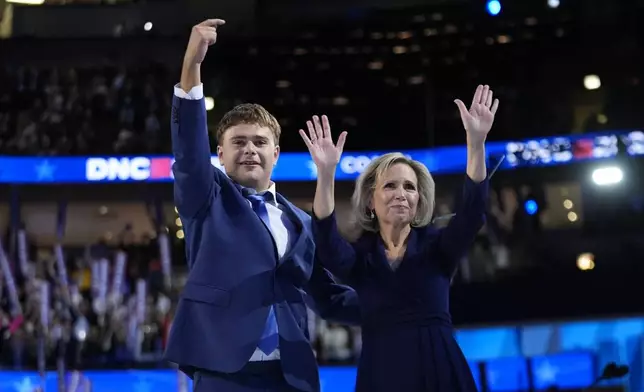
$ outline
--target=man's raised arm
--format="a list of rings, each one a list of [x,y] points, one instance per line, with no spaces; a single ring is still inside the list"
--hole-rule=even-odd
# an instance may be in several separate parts
[[[184,58],[180,83],[174,87],[174,93],[171,118],[172,146],[175,162],[173,166],[175,202],[178,210],[183,218],[192,218],[206,208],[212,199],[212,195],[220,190],[215,178],[215,170],[211,163],[211,153],[207,126],[203,87],[201,80],[201,65],[204,60],[209,47],[217,41],[217,28],[226,22],[220,19],[209,19],[193,27]]]

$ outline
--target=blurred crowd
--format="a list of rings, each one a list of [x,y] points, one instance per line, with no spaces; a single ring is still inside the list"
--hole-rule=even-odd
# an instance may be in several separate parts
[[[85,248],[61,248],[65,267],[58,262],[59,249],[41,249],[32,244],[27,252],[26,268],[22,268],[21,258],[8,235],[5,242],[6,255],[13,264],[12,273],[18,301],[17,305],[12,301],[11,288],[3,275],[0,288],[0,323],[2,330],[0,342],[0,363],[10,368],[24,368],[41,369],[55,367],[60,360],[69,368],[105,367],[116,368],[149,363],[157,367],[171,321],[176,292],[167,289],[160,262],[159,245],[148,237],[135,240],[130,229],[126,227],[115,247],[102,240]]]
[[[163,70],[152,66],[140,69],[132,68],[92,67],[87,69],[79,68],[39,68],[18,66],[5,68],[0,74],[0,153],[15,155],[37,155],[41,156],[97,154],[113,153],[119,154],[157,153],[163,150],[167,151],[169,107],[168,83],[162,84],[167,77]]]
[[[601,34],[584,30],[584,20],[557,13],[545,13],[497,24],[468,19],[460,10],[447,7],[440,11],[409,9],[368,13],[359,19],[333,25],[289,26],[288,33],[271,32],[261,39],[228,37],[216,46],[217,55],[202,66],[206,96],[212,97],[210,119],[213,123],[238,102],[259,102],[275,114],[284,129],[282,147],[284,151],[304,150],[297,131],[312,114],[327,113],[336,128],[350,131],[352,150],[397,149],[462,144],[461,123],[452,99],[468,97],[479,82],[490,84],[503,103],[490,138],[502,141],[604,129],[631,129],[639,127],[644,119],[633,103],[641,101],[642,66],[636,51],[623,49],[638,46],[637,37],[619,26]],[[183,41],[133,38],[123,41],[98,41],[92,48],[96,60],[63,61],[66,56],[80,56],[72,41],[53,41],[52,45],[60,45],[60,60],[41,61],[31,66],[5,60],[0,75],[0,154],[125,154],[169,152],[169,107],[174,83],[178,82]],[[585,89],[583,81],[590,68],[600,76],[601,91]],[[9,58],[23,58],[19,42],[2,44]],[[602,52],[602,57],[591,57],[591,51]],[[24,45],[43,45],[25,40]]]

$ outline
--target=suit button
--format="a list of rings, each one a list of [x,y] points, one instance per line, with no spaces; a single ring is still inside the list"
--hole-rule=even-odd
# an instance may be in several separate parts
[[[173,105],[171,112],[172,121],[176,124],[178,124],[179,121],[178,116],[179,118],[178,112],[178,108],[174,106]]]

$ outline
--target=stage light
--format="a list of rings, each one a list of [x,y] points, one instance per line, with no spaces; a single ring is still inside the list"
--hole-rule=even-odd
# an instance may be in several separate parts
[[[608,119],[606,115],[601,113],[596,116],[596,121],[600,124],[606,124],[608,121]]]
[[[524,208],[527,214],[530,215],[535,215],[538,211],[538,205],[535,200],[529,199],[524,204]]]
[[[583,83],[584,83],[584,87],[588,90],[595,90],[600,88],[601,86],[601,81],[598,75],[585,75]]]
[[[591,270],[595,268],[594,255],[591,253],[583,253],[578,256],[577,261],[577,266],[580,270],[585,271]]]
[[[599,186],[603,186],[614,185],[621,182],[623,179],[623,171],[619,167],[615,166],[608,167],[600,168],[594,170],[592,174],[592,179],[595,184]]]
[[[44,4],[45,0],[7,0],[7,3],[11,3],[25,5],[40,5]]]
[[[490,15],[494,16],[498,15],[501,11],[502,7],[500,1],[496,0],[491,0],[487,2],[487,7],[486,5],[487,10]]]
[[[144,30],[147,31],[151,31],[153,27],[153,26],[152,22],[146,22],[144,25]]]
[[[548,0],[547,3],[550,8],[557,8],[560,4],[560,0]]]
[[[207,111],[208,111],[212,110],[215,106],[215,102],[213,98],[211,97],[205,97],[205,107]]]

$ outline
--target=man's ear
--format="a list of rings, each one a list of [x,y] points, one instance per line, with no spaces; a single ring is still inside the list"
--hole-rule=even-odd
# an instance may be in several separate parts
[[[217,145],[217,155],[219,159],[220,163],[220,165],[223,161],[223,147],[222,149],[221,145]]]
[[[274,164],[276,164],[279,158],[280,154],[280,146],[278,145],[276,145],[274,151]]]

